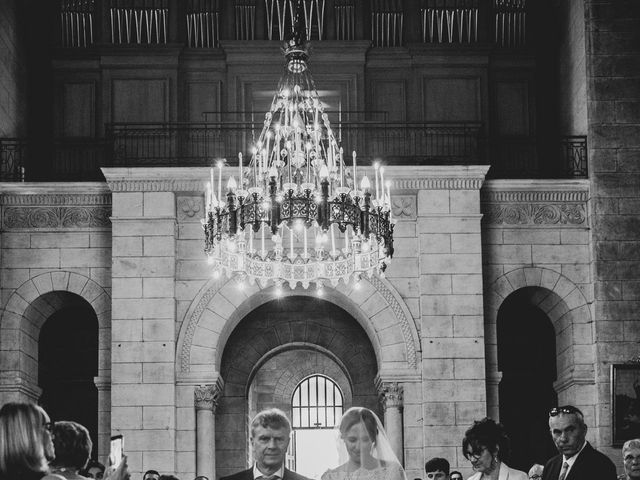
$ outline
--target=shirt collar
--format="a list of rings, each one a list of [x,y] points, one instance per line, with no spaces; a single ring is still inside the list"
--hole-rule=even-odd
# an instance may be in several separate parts
[[[587,444],[587,443],[586,439],[585,441],[580,449],[577,453],[572,456],[567,458],[567,457],[563,455],[563,461],[569,464],[569,468],[571,468],[580,454],[583,450]]]
[[[270,475],[267,475],[263,473],[258,469],[257,464],[258,463],[254,463],[253,470],[253,479],[255,480],[262,477],[276,477],[282,479],[283,479],[284,473],[284,465],[281,465],[281,466],[277,471]]]

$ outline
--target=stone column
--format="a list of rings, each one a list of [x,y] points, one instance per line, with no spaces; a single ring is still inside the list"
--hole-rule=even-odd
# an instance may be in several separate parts
[[[386,432],[392,448],[399,461],[404,465],[403,444],[403,420],[402,416],[403,396],[403,386],[395,382],[381,382],[379,386],[380,399],[384,410],[384,423]]]
[[[93,379],[98,392],[98,457],[100,461],[104,461],[107,457],[109,453],[111,429],[110,431],[111,419],[111,378],[98,376]]]
[[[215,480],[215,411],[221,391],[220,385],[215,385],[195,386],[194,393],[194,401],[196,412],[196,476],[205,476],[211,480]]]

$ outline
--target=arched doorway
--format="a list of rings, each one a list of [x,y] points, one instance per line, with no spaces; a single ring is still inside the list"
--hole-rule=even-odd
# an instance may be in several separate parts
[[[375,380],[378,370],[377,360],[371,341],[362,327],[348,312],[330,302],[309,296],[288,296],[283,299],[270,301],[259,306],[238,323],[226,342],[221,361],[221,376],[224,381],[224,390],[216,411],[216,471],[220,477],[245,468],[251,463],[248,434],[248,421],[257,411],[271,407],[281,408],[291,417],[293,392],[303,379],[315,374],[322,374],[334,380],[343,392],[345,408],[355,404],[371,408],[380,415]]]
[[[544,311],[536,305],[541,297],[550,293],[538,287],[525,287],[514,292],[507,297],[500,307],[497,319],[498,369],[503,374],[499,386],[499,409],[500,421],[505,427],[511,441],[512,450],[509,465],[527,472],[533,463],[545,463],[547,459],[557,453],[548,431],[548,410],[557,404],[557,395],[552,384],[557,379],[556,364],[556,334],[552,323]]]
[[[91,305],[80,296],[67,292],[51,292],[40,297],[38,301],[53,305],[57,308],[45,321],[40,331],[38,346],[38,382],[42,392],[40,402],[53,420],[68,420],[75,421],[83,425],[89,430],[94,447],[93,457],[97,457],[98,437],[98,392],[93,380],[98,374],[98,319]]]

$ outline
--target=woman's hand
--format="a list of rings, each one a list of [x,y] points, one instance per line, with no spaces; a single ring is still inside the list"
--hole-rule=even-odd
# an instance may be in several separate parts
[[[117,466],[110,465],[106,470],[104,476],[104,480],[129,480],[130,476],[128,469],[127,460],[127,456],[125,455],[119,465]]]

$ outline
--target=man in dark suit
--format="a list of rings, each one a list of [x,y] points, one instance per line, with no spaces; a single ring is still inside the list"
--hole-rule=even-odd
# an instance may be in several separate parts
[[[259,412],[252,421],[250,426],[251,432],[251,439],[254,461],[253,467],[220,479],[221,480],[310,480],[284,467],[284,461],[290,439],[291,425],[289,420],[283,411],[274,408]]]
[[[586,440],[587,427],[582,412],[576,407],[569,405],[552,409],[549,413],[549,427],[552,438],[560,454],[550,459],[544,467],[542,480],[616,480],[616,468],[612,461],[606,456],[592,447]]]

